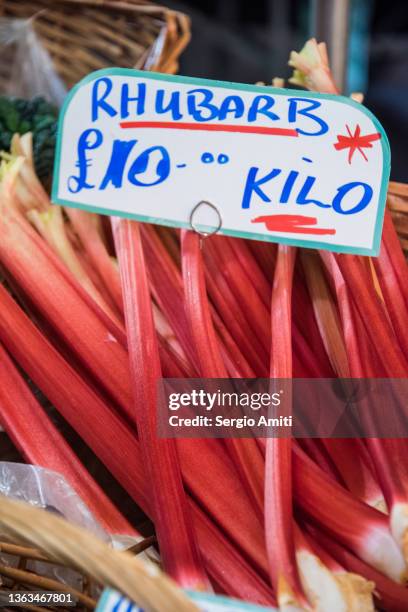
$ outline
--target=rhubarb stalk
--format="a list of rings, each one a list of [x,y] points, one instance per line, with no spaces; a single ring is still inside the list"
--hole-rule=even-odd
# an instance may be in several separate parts
[[[205,378],[227,378],[227,370],[222,359],[219,340],[215,332],[212,320],[206,292],[205,278],[200,245],[200,237],[195,233],[183,230],[181,238],[182,246],[182,259],[186,304],[186,311],[190,325],[190,329],[199,363],[201,376]],[[263,462],[261,454],[254,439],[242,439],[238,440],[231,438],[224,441],[235,462],[244,484],[247,486],[256,504],[258,512],[262,516],[263,502],[262,482],[261,478]]]
[[[337,273],[343,275],[351,291],[353,303],[357,314],[349,322],[348,337],[357,351],[357,355],[353,355],[351,345],[347,347],[351,358],[350,367],[352,376],[382,376],[376,366],[379,360],[388,377],[406,378],[408,370],[405,327],[402,321],[407,306],[406,263],[387,211],[385,211],[382,252],[375,266],[379,276],[374,279],[372,274],[358,257],[345,255],[332,256],[325,254],[326,260],[335,259],[339,269]],[[408,457],[406,442],[402,440],[381,440],[374,438],[368,438],[366,443],[376,470],[378,479],[390,512],[390,525],[395,539],[408,562],[408,480],[405,468]],[[294,78],[310,89],[336,94],[338,91],[330,75],[326,49],[311,39],[300,54],[292,54],[290,63],[295,69]],[[377,354],[375,362],[369,358],[365,360],[359,354],[359,344],[356,340],[356,332],[361,322],[369,339]],[[343,295],[340,304],[349,308],[349,304],[345,304]],[[395,334],[404,327],[397,339]],[[367,343],[363,341],[363,347],[366,351]]]
[[[137,533],[120,513],[87,471],[34,397],[2,345],[0,343],[0,421],[6,432],[24,456],[28,462],[54,471],[62,475],[73,488],[95,517],[109,533],[125,534],[129,535]]]
[[[185,587],[203,589],[208,582],[200,559],[180,473],[176,446],[173,440],[157,438],[157,414],[159,397],[158,384],[162,376],[157,343],[152,314],[150,293],[145,266],[145,262],[139,227],[136,223],[126,220],[113,219],[112,222],[121,278],[129,352],[130,369],[133,392],[133,402],[142,454],[148,477],[152,485],[152,510],[164,567],[177,582]]]
[[[266,542],[271,579],[281,609],[301,610],[306,604],[299,578],[295,557],[293,528],[292,485],[292,438],[279,438],[271,437],[266,440],[265,473],[265,526]],[[271,301],[271,323],[272,345],[270,374],[271,378],[290,379],[292,375],[291,295],[296,249],[279,244]],[[285,405],[290,406],[291,399],[285,397]]]

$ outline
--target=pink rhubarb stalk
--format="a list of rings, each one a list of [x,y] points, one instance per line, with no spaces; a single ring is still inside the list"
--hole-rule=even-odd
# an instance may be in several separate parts
[[[203,262],[200,245],[200,237],[195,233],[183,230],[181,238],[182,246],[182,260],[186,306],[186,311],[202,377],[207,378],[227,378],[228,374],[222,358],[220,341],[215,332],[211,316],[206,290]],[[263,458],[254,439],[242,439],[238,440],[231,438],[224,441],[234,460],[241,477],[254,499],[258,512],[262,515],[263,501],[262,482],[261,478],[263,463]]]
[[[265,471],[265,530],[267,551],[271,578],[279,605],[283,609],[301,610],[306,605],[300,582],[296,564],[293,530],[292,484],[292,438],[279,438],[271,437],[266,440]],[[292,379],[292,360],[291,301],[293,275],[296,253],[295,249],[279,244],[272,294],[271,309],[271,324],[272,344],[270,373],[271,379]],[[285,404],[291,408],[291,398],[285,398]],[[290,388],[286,384],[286,392]]]
[[[113,407],[105,402],[64,358],[54,348],[39,331],[0,284],[0,339],[32,380],[143,510],[151,516],[149,484],[146,479],[138,441],[133,432],[115,415]],[[208,517],[212,518],[217,536],[218,555],[214,553],[215,544],[200,535],[204,532],[197,525],[199,544],[205,558],[213,557],[211,568],[218,576],[217,582],[228,592],[235,593],[239,590],[243,594],[250,588],[258,591],[260,580],[254,581],[249,570],[250,566],[265,577],[267,565],[261,530],[227,453],[215,440],[179,440],[184,478]],[[233,584],[231,580],[236,570],[225,571],[225,566],[214,568],[215,559],[232,558],[229,550],[232,546],[236,552],[234,556],[238,559],[242,568],[240,582]],[[261,604],[267,604],[261,588],[255,601]],[[201,514],[194,512],[196,525],[202,520]],[[196,505],[191,501],[193,510]]]
[[[131,379],[133,391],[133,402],[142,454],[148,477],[152,485],[151,495],[153,515],[164,567],[177,582],[185,587],[203,589],[207,583],[196,544],[194,531],[182,482],[175,442],[169,439],[159,439],[157,435],[157,416],[159,396],[158,384],[162,376],[156,335],[153,320],[151,302],[139,226],[132,221],[113,219],[114,238],[120,269],[128,343]]]
[[[102,389],[106,389],[124,413],[131,418],[135,418],[131,407],[132,396],[128,377],[128,357],[125,349],[116,339],[107,323],[91,307],[73,279],[52,251],[21,216],[0,198],[0,261],[21,289],[83,364],[99,382]]]
[[[294,449],[294,492],[297,505],[321,527],[362,559],[397,582],[404,583],[407,576],[407,572],[403,557],[389,530],[388,519],[384,514],[365,504],[354,497],[341,486],[328,476],[295,444]]]
[[[403,320],[407,305],[407,266],[388,212],[385,210],[382,253],[376,266],[379,277],[375,278],[359,258],[354,256],[342,255],[335,257],[339,270],[347,282],[357,314],[350,319],[349,339],[357,351],[357,355],[352,354],[351,344],[347,346],[350,359],[350,368],[352,376],[381,376],[383,371],[391,378],[406,378],[408,371],[407,348],[405,344],[406,332]],[[366,443],[377,472],[377,476],[390,512],[390,524],[394,537],[408,561],[408,480],[405,468],[408,458],[406,443],[402,440],[383,440],[368,438]],[[311,39],[300,54],[292,53],[290,63],[295,69],[294,79],[302,80],[309,89],[337,94],[335,83],[331,79],[326,50]],[[377,355],[374,360],[370,357],[365,340],[358,342],[353,337],[359,329],[364,329]],[[359,343],[368,355],[367,361],[359,355]],[[377,365],[379,361],[382,367],[380,372]]]
[[[28,462],[57,472],[62,475],[77,493],[102,526],[110,533],[137,535],[134,529],[112,503],[82,464],[53,423],[36,400],[5,350],[0,343],[0,422],[11,439],[22,453]]]
[[[116,306],[118,312],[123,312],[123,303],[119,272],[117,265],[113,258],[109,254],[106,245],[103,239],[101,218],[97,215],[73,208],[66,208],[65,210],[74,229],[77,234],[90,261]]]

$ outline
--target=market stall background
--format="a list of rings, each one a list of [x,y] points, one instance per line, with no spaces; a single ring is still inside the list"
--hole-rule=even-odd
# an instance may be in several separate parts
[[[185,12],[192,17],[192,39],[181,59],[180,73],[188,75],[242,82],[268,81],[274,76],[289,77],[290,71],[286,60],[291,49],[300,48],[307,37],[316,34],[316,26],[313,11],[317,4],[330,6],[348,3],[310,0],[263,0],[256,2],[248,2],[244,0],[186,0],[182,2],[171,0],[168,4]],[[348,65],[345,92],[360,91],[365,92],[365,103],[381,121],[389,137],[392,150],[392,180],[408,181],[408,171],[405,159],[405,143],[408,136],[408,106],[406,102],[408,94],[408,13],[406,0],[394,0],[390,11],[390,3],[384,0],[350,0],[350,35],[348,53]]]

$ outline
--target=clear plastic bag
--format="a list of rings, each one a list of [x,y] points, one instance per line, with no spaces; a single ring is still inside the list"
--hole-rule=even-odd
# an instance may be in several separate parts
[[[86,505],[64,478],[59,473],[37,466],[4,461],[0,461],[0,494],[13,499],[22,501],[58,514],[73,523],[87,530],[117,549],[127,549],[142,540],[143,536],[109,535],[95,519]],[[32,569],[45,576],[46,575],[81,589],[82,577],[76,572],[66,568],[36,561],[29,561],[26,569]],[[148,562],[158,562],[159,558],[154,548],[150,547],[138,557]],[[18,562],[17,558],[0,553],[0,561],[9,565],[16,566]],[[0,541],[2,536],[0,529]]]
[[[111,538],[98,523],[82,500],[60,474],[40,467],[12,462],[0,462],[0,494],[16,500],[24,501],[35,506],[43,508],[62,516],[71,522],[86,529],[104,541],[112,543]],[[65,567],[38,561],[27,561],[27,569],[57,580],[81,590],[83,577],[77,572]],[[18,558],[8,554],[0,553],[0,562],[15,568],[18,564]],[[0,540],[2,535],[0,529]]]
[[[58,107],[62,104],[67,91],[64,84],[54,69],[51,57],[40,41],[33,27],[34,16],[29,19],[18,19],[0,18],[0,94],[4,94],[29,99],[37,96],[41,96]]]
[[[141,65],[136,67],[146,70],[150,70],[156,65],[160,58],[162,54],[164,47],[166,39],[166,35],[167,29],[165,25],[161,29],[159,34],[148,53],[146,57],[141,57],[142,61]]]
[[[106,542],[111,539],[95,519],[85,504],[63,477],[56,472],[36,466],[10,462],[0,462],[0,493],[10,498],[23,501],[59,514],[71,522],[84,528]]]

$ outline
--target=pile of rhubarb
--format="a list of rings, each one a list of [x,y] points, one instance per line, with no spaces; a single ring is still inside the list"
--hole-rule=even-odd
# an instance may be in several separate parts
[[[29,378],[154,523],[164,570],[182,587],[214,591],[285,611],[316,610],[327,612],[384,610],[402,612],[408,610],[408,442],[404,440],[187,439],[171,440],[157,438],[157,380],[163,377],[280,377],[390,377],[408,377],[408,269],[390,214],[386,212],[380,256],[372,259],[215,236],[201,242],[198,235],[120,219],[109,219],[77,210],[52,205],[34,172],[30,135],[13,137],[11,153],[2,159],[0,197],[0,422],[27,461],[62,472],[105,528],[112,533],[133,533],[134,529],[77,458],[27,384]],[[313,90],[336,93],[324,46],[311,40],[300,54],[291,53],[295,81]],[[395,198],[406,199],[408,191],[401,188]]]

